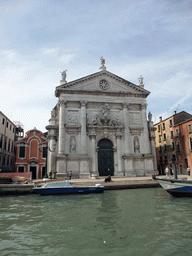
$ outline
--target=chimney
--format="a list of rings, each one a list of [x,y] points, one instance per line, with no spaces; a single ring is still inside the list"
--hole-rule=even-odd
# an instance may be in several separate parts
[[[162,122],[162,116],[159,117],[159,122]]]
[[[175,116],[176,115],[176,111],[174,111]]]

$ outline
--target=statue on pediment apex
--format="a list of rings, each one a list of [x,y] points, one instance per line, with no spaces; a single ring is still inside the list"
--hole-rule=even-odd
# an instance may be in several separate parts
[[[62,72],[60,72],[62,77],[62,81],[61,79],[60,84],[66,83],[67,82],[66,79],[67,74],[65,73],[69,70],[65,70]]]
[[[105,70],[106,70],[105,63],[105,58],[104,60],[103,55],[100,59],[101,63],[101,67],[99,69],[100,71]]]

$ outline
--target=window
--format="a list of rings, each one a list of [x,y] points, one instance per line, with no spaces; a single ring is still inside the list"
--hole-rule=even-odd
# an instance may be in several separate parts
[[[176,129],[176,137],[180,136],[179,135],[179,129]]]
[[[164,138],[164,142],[166,139],[166,134],[163,134]]]
[[[162,146],[160,144],[159,149],[159,153],[162,153]]]
[[[25,146],[20,146],[19,149],[19,158],[24,158],[25,156]]]
[[[190,149],[192,152],[192,136],[189,141],[190,145]]]
[[[167,163],[167,156],[165,154],[164,159],[165,163]]]
[[[162,164],[163,160],[162,156],[160,156],[160,157],[160,161]]]
[[[172,161],[175,162],[176,160],[176,155],[174,153],[172,156]]]
[[[165,123],[163,123],[163,130],[165,130]]]
[[[5,119],[3,117],[2,122],[3,126],[5,123]]]
[[[4,150],[6,150],[7,146],[7,138],[5,138],[4,146]]]
[[[173,151],[175,148],[175,143],[173,141],[171,147]]]
[[[159,142],[161,142],[161,135],[159,135]]]
[[[180,143],[178,141],[176,144],[177,153],[180,153]]]
[[[160,125],[158,125],[158,132],[160,132]]]
[[[11,124],[10,127],[10,131],[12,127],[12,126]]]
[[[10,139],[8,142],[8,152],[10,152]]]
[[[13,126],[13,134],[15,130]]]
[[[172,118],[170,121],[170,127],[172,127]]]
[[[42,147],[42,158],[46,158],[47,156],[47,148],[46,147]]]
[[[19,166],[18,168],[18,172],[24,172],[24,166]]]
[[[190,123],[188,126],[188,131],[191,132],[192,132],[192,128]]]
[[[8,128],[8,123],[7,121],[6,127]]]
[[[167,151],[167,146],[168,145],[164,144],[164,151]]]
[[[0,148],[4,147],[3,146],[3,135],[0,135]]]

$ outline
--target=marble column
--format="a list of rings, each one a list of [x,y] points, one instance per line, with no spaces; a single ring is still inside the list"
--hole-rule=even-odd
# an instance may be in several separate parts
[[[121,143],[122,133],[120,132],[116,132],[117,148],[117,155],[118,167],[118,171],[117,175],[119,176],[123,176],[124,174],[122,168],[122,152],[121,147],[122,147]]]
[[[48,148],[48,159],[47,172],[49,173],[51,170],[55,178],[56,171],[55,168],[55,150],[54,145],[56,144],[55,141],[55,136],[49,136],[48,139],[49,139]]]
[[[124,103],[125,104],[122,104],[123,109],[124,125],[124,136],[125,154],[126,155],[130,153],[130,147],[131,149],[130,141],[129,126],[128,111],[128,104]]]
[[[99,175],[98,174],[96,166],[97,161],[96,160],[96,143],[95,145],[96,139],[96,135],[97,134],[94,133],[90,134],[91,144],[91,165],[92,177],[95,178]]]
[[[87,142],[86,133],[86,103],[85,101],[81,101],[80,103],[81,107],[81,154],[85,154],[86,156],[87,152],[87,145],[86,140]]]
[[[67,158],[65,154],[65,117],[66,112],[65,114],[66,101],[62,100],[59,100],[60,109],[59,114],[59,130],[58,143],[58,147],[57,164],[56,168],[57,172],[57,177],[60,178],[67,177]]]
[[[65,126],[64,128],[65,122],[65,113],[66,101],[62,100],[59,100],[60,109],[59,114],[59,138],[58,145],[59,143],[58,148],[58,155],[64,155],[65,151]]]
[[[147,122],[146,113],[147,104],[142,104],[141,107],[141,117],[143,125],[142,140],[141,147],[142,145],[141,152],[141,153],[145,154],[149,154],[151,153],[150,150],[149,133],[148,126]]]

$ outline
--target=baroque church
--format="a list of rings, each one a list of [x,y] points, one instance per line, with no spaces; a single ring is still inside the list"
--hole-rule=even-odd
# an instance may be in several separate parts
[[[59,86],[56,87],[55,96],[58,97],[58,103],[51,112],[51,118],[47,126],[49,143],[47,170],[52,171],[56,177],[66,177],[71,170],[73,177],[84,178],[112,175],[110,176],[151,176],[156,170],[155,142],[154,129],[151,112],[149,112],[147,121],[146,110],[147,106],[146,99],[150,92],[144,89],[143,79],[140,75],[138,86],[106,70],[105,61],[101,56],[101,65],[98,72],[70,82],[66,81],[66,70],[62,72],[62,79]]]

